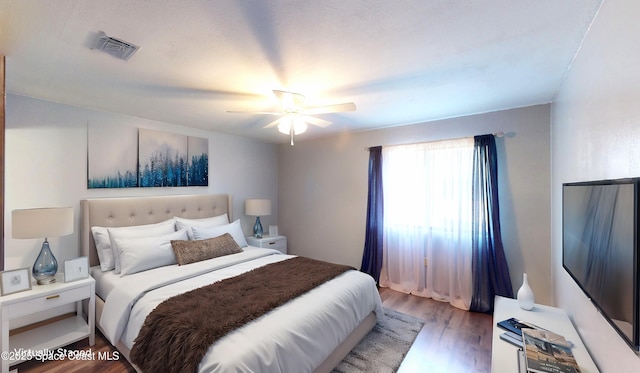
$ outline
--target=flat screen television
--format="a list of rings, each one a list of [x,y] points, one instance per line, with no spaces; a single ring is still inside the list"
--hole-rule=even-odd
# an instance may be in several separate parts
[[[638,211],[640,178],[625,179],[567,183],[563,184],[563,239],[562,254],[563,266],[599,311],[631,348],[640,352],[638,273]]]

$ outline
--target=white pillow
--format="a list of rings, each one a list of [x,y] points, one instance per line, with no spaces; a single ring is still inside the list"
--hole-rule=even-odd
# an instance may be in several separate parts
[[[206,227],[208,228],[193,226],[192,229],[193,233],[196,240],[212,238],[220,236],[226,233],[229,233],[241,248],[248,246],[243,232],[240,223],[239,219],[232,223],[224,225],[213,227]]]
[[[111,249],[111,245],[109,235],[106,227],[101,227],[95,226],[91,228],[99,260],[101,269],[103,271],[113,270],[115,268],[115,264],[113,254]]]
[[[193,233],[191,227],[195,226],[200,227],[211,227],[229,224],[228,214],[224,214],[212,217],[196,219],[189,219],[178,217],[174,217],[176,224],[176,230],[187,229],[187,234],[189,235],[189,239],[193,240]]]
[[[126,238],[135,238],[156,236],[175,232],[175,223],[174,219],[169,219],[162,222],[153,224],[133,226],[110,228],[106,228],[109,239],[109,248],[112,253],[113,263],[112,267],[115,271],[116,275],[120,273],[120,266],[119,253],[113,246],[112,242],[114,233],[117,237]],[[103,256],[106,256],[103,251]]]
[[[171,245],[171,240],[187,240],[187,233],[185,229],[171,233],[158,236],[130,238],[128,237],[117,237],[112,235],[112,245],[119,251],[119,255],[121,266],[120,277],[154,268],[175,264],[177,264],[175,255]]]

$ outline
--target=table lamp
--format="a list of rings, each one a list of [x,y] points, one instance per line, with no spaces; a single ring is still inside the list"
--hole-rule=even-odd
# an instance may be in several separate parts
[[[245,214],[251,216],[256,216],[256,221],[253,228],[253,233],[254,237],[258,238],[262,238],[263,234],[263,228],[260,221],[260,216],[265,216],[271,214],[271,201],[267,199],[247,199],[245,202]]]
[[[74,211],[72,207],[62,207],[60,208],[48,208],[20,209],[12,211],[12,237],[19,239],[27,239],[44,238],[41,250],[33,266],[32,272],[34,277],[39,285],[48,284],[55,282],[55,277],[58,267],[57,261],[52,252],[48,240],[49,237],[57,237],[67,235],[73,233],[74,229]]]

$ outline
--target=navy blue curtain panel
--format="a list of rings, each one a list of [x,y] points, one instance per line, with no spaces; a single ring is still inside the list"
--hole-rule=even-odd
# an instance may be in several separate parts
[[[382,146],[370,147],[368,174],[368,193],[365,243],[361,267],[361,271],[370,274],[379,285],[379,279],[382,266],[383,246],[383,198],[382,175]]]
[[[472,263],[473,291],[470,311],[492,313],[495,294],[513,298],[513,294],[508,267],[501,238],[500,221],[498,197],[498,178],[497,157],[495,140],[493,135],[474,136],[473,194],[472,249]]]

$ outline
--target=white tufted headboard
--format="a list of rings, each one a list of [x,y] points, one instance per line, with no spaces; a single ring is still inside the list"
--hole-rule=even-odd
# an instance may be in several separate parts
[[[206,194],[204,195],[181,195],[144,197],[102,198],[81,200],[81,235],[82,255],[88,256],[90,266],[99,265],[95,244],[91,231],[91,226],[116,227],[149,224],[160,222],[176,216],[187,218],[200,218],[216,216],[227,213],[232,222],[232,196],[225,194]]]

